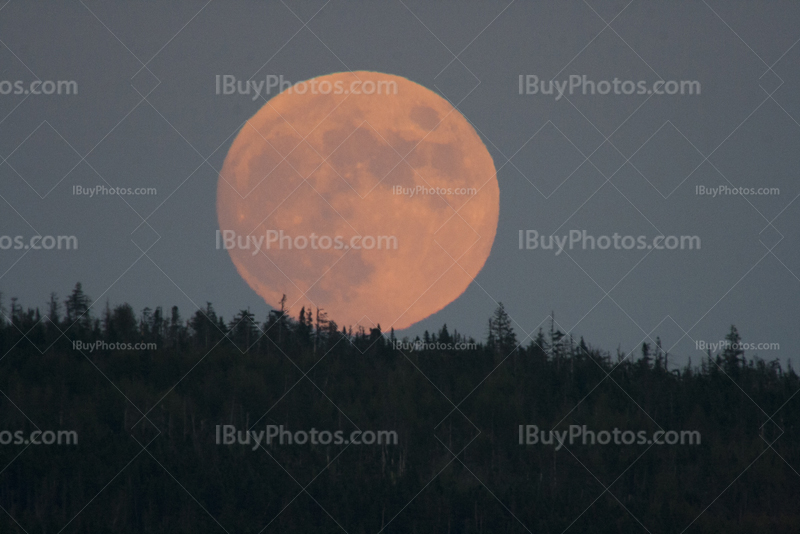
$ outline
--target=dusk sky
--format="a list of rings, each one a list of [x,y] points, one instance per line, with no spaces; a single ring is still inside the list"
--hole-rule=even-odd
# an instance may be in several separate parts
[[[106,303],[128,302],[136,309],[179,306],[185,318],[210,301],[226,320],[247,307],[263,322],[270,308],[239,274],[227,250],[217,249],[217,186],[223,163],[239,130],[281,89],[230,95],[219,89],[224,76],[263,87],[279,79],[294,83],[337,72],[375,71],[406,78],[448,100],[470,123],[493,159],[499,185],[499,221],[487,260],[464,292],[440,311],[397,333],[410,338],[443,325],[481,340],[487,333],[486,318],[502,301],[521,341],[547,323],[552,310],[559,328],[594,345],[629,352],[659,336],[674,365],[703,357],[698,342],[717,343],[734,323],[747,343],[773,345],[746,353],[786,361],[800,340],[795,312],[800,286],[800,193],[799,6],[795,3],[691,2],[431,3],[404,1],[386,4],[321,2],[151,3],[82,2],[50,4],[11,2],[0,10],[0,104],[0,236],[76,236],[79,250],[0,250],[0,286],[6,307],[11,296],[44,310],[51,290],[64,297],[79,280],[99,313]],[[695,244],[692,250],[611,247],[585,251],[583,238],[562,250],[543,250],[535,239],[519,244],[522,236],[630,236],[650,245],[660,235]],[[155,189],[152,195],[79,194],[94,187]],[[34,86],[57,94],[26,94]]]

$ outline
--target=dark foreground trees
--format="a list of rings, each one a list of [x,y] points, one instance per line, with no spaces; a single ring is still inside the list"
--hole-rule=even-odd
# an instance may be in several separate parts
[[[495,310],[486,344],[458,345],[472,341],[446,329],[426,334],[427,350],[396,349],[394,332],[344,330],[321,311],[281,309],[260,320],[245,310],[227,322],[208,304],[185,320],[175,307],[167,313],[158,308],[137,313],[125,304],[86,313],[88,299],[79,288],[61,304],[53,298],[45,314],[8,300],[0,321],[0,444],[7,432],[76,431],[78,445],[0,445],[0,532],[75,532],[379,532],[605,532],[665,532],[717,532],[800,532],[800,443],[798,431],[800,381],[793,370],[743,354],[734,347],[707,356],[697,367],[668,372],[665,354],[655,341],[632,361],[609,354],[554,329],[517,348],[506,312]],[[519,443],[520,424],[568,432],[570,425],[594,431],[699,431],[700,445],[584,445],[579,441],[563,446]],[[397,444],[255,444],[217,444],[217,425],[233,425],[242,436],[276,427],[286,431],[397,432]]]

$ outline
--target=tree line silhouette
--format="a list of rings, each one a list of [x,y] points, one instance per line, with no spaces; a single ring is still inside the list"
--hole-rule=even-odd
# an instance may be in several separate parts
[[[322,310],[287,310],[285,300],[262,321],[244,309],[227,322],[208,304],[185,319],[177,309],[146,308],[137,314],[129,304],[96,308],[79,283],[62,302],[53,294],[45,311],[24,307],[15,299],[0,301],[0,431],[76,430],[80,442],[73,446],[0,445],[0,532],[60,532],[151,532],[554,532],[800,532],[800,442],[798,438],[800,380],[792,368],[742,352],[739,332],[731,326],[724,349],[678,368],[658,340],[644,342],[634,354],[604,351],[557,329],[555,325],[520,344],[502,304],[493,312],[480,342],[444,327],[419,339],[434,350],[398,350],[394,330],[342,328]],[[633,445],[520,445],[518,425],[534,425],[545,430],[584,425],[593,430],[698,430],[703,437],[699,446]],[[233,425],[242,432],[279,424],[290,430],[393,430],[399,436],[398,445],[308,445],[251,447],[216,443],[217,425]],[[474,343],[469,350],[447,350],[461,343]],[[125,348],[142,343],[155,349],[135,350]]]

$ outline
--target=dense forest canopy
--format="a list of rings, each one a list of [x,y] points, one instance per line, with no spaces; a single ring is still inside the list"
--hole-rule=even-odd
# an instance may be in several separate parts
[[[37,447],[11,444],[0,447],[0,532],[83,532],[260,532],[416,532],[800,532],[800,451],[798,411],[800,381],[793,369],[739,350],[740,333],[732,326],[721,351],[678,369],[657,340],[647,341],[633,354],[603,351],[554,327],[521,344],[502,305],[493,312],[480,342],[444,327],[417,340],[398,340],[393,331],[345,329],[320,310],[278,308],[261,321],[245,309],[226,322],[209,303],[185,319],[176,308],[134,310],[127,304],[97,308],[78,283],[63,303],[53,294],[47,310],[25,309],[15,298],[0,302],[0,430],[75,430],[80,442],[71,446]],[[519,444],[520,424],[564,431],[574,424],[598,430],[696,430],[703,440],[695,446],[613,445],[606,446]],[[293,430],[395,431],[397,445],[220,446],[215,439],[219,424],[260,431],[270,424]]]

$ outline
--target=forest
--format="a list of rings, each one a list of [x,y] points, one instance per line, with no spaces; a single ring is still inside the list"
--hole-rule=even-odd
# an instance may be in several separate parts
[[[0,432],[74,431],[80,439],[71,445],[0,444],[0,533],[172,533],[187,532],[506,533],[511,532],[800,533],[800,395],[800,380],[792,368],[737,349],[742,337],[734,325],[725,333],[729,346],[693,359],[665,353],[660,340],[647,340],[631,354],[599,348],[550,326],[521,342],[503,305],[488,311],[487,330],[470,337],[444,327],[415,340],[398,339],[394,331],[343,328],[321,310],[280,308],[259,319],[245,309],[226,321],[209,304],[184,317],[178,308],[134,310],[129,304],[95,304],[78,283],[63,300],[53,293],[46,309],[26,308],[14,297],[0,300]],[[593,430],[698,431],[701,444],[553,445],[519,443],[520,424],[564,431],[577,424]],[[218,444],[219,425],[260,432],[272,424],[298,431],[396,431],[397,444],[263,444],[258,447]],[[408,350],[415,341],[422,350]]]

